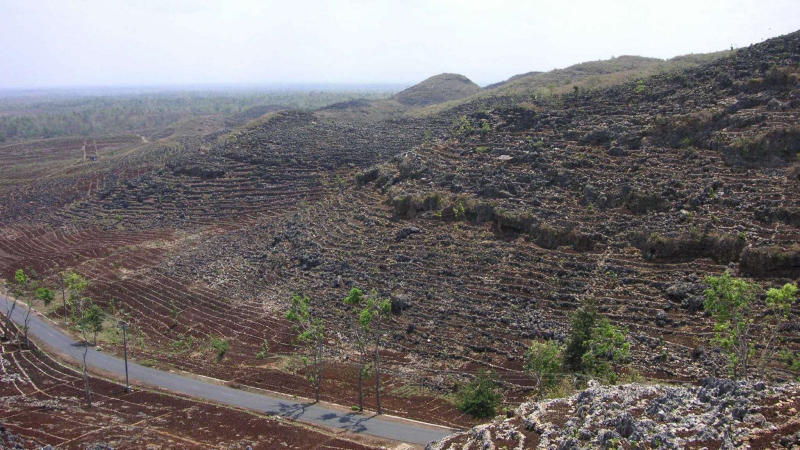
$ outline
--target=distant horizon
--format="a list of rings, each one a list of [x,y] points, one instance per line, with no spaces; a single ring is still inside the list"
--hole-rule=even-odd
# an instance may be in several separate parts
[[[231,83],[222,82],[192,83],[108,85],[65,85],[43,86],[0,87],[0,97],[8,93],[73,93],[77,91],[87,91],[80,95],[103,95],[102,91],[124,91],[117,93],[125,94],[197,92],[252,91],[343,91],[351,90],[364,91],[401,91],[417,84],[428,78],[447,72],[440,72],[415,81],[399,82],[307,82],[253,82]],[[461,74],[482,88],[508,80],[513,77],[532,72],[547,72],[564,69],[584,63],[604,61],[625,57],[651,58],[666,61],[676,58],[686,56],[712,53],[729,50],[724,48],[704,53],[686,53],[663,58],[645,55],[632,55],[628,54],[612,55],[607,58],[575,62],[563,67],[558,67],[545,71],[532,70],[513,74],[501,79],[490,81],[485,81],[474,80],[466,74]],[[763,40],[765,41],[780,36],[775,36]]]
[[[614,55],[639,55],[662,59],[743,47],[800,29],[800,3],[795,0],[703,2],[676,0],[668,4],[638,0],[623,0],[602,4],[591,0],[555,1],[501,0],[497,5],[478,0],[427,0],[389,1],[332,0],[289,3],[276,0],[142,0],[135,2],[105,2],[101,0],[0,0],[0,90],[23,90],[177,86],[186,90],[196,86],[397,85],[410,86],[439,73],[460,73],[483,87],[531,71],[544,72],[580,63],[607,59]]]
[[[307,92],[322,91],[371,91],[378,92],[385,91],[402,90],[412,85],[395,83],[297,83],[204,83],[133,85],[104,85],[40,86],[0,88],[0,98],[5,94],[12,94],[23,95],[28,93],[44,95],[49,94],[57,95],[61,94],[102,95],[107,93],[122,94],[217,92],[242,92],[287,91]]]

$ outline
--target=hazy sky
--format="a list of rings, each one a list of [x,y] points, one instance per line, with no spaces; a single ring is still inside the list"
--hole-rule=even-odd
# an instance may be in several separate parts
[[[414,83],[439,72],[460,72],[480,84],[499,81],[519,73],[565,67],[576,63],[627,54],[667,58],[681,54],[713,51],[744,46],[800,29],[800,0],[715,1],[711,0],[613,0],[481,1],[433,0],[377,1],[355,0],[309,1],[165,0],[0,0],[0,88],[30,87],[189,84],[352,83]]]

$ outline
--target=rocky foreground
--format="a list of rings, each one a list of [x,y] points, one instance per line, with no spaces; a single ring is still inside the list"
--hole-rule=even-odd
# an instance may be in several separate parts
[[[588,389],[568,398],[524,403],[506,418],[497,417],[494,421],[451,436],[427,446],[427,450],[510,449],[538,448],[543,449],[638,448],[755,448],[800,448],[800,382],[772,386],[709,378],[701,386],[681,387],[634,384],[615,386],[590,385]]]

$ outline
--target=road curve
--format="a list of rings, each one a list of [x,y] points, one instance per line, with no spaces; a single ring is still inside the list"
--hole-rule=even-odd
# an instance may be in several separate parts
[[[366,416],[361,414],[339,411],[315,404],[301,403],[277,397],[244,391],[128,362],[130,380],[161,388],[176,393],[242,408],[355,433],[364,434],[412,444],[425,444],[442,438],[456,431],[442,427],[435,427],[400,419],[389,419],[379,416]],[[29,335],[53,349],[78,361],[82,361],[83,346],[45,320],[32,313],[30,323]],[[90,348],[87,357],[87,363],[92,368],[124,378],[124,360]],[[22,325],[26,308],[20,301],[12,315],[13,322]],[[0,307],[5,318],[6,308],[12,301],[0,295]]]

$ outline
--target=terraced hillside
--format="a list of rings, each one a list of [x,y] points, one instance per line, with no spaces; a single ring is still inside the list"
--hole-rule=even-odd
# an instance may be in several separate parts
[[[20,336],[18,329],[3,330],[3,338],[0,342],[0,367],[2,375],[0,388],[0,447],[18,449],[67,448],[146,448],[183,449],[238,448],[269,449],[279,447],[310,449],[345,449],[364,450],[381,447],[385,443],[375,440],[354,441],[352,437],[334,435],[329,431],[304,425],[298,425],[287,419],[269,418],[258,414],[196,401],[155,391],[138,390],[128,394],[119,384],[92,377],[90,381],[93,397],[93,408],[85,409],[82,373],[53,359],[35,348],[19,350],[15,336]]]
[[[321,109],[317,112],[318,117],[343,122],[375,122],[411,116],[427,107],[433,107],[464,99],[468,99],[481,92],[481,88],[462,74],[443,73],[428,78],[404,90],[389,98],[374,100],[360,99],[336,103]]]
[[[690,68],[596,89],[578,89],[566,94],[489,97],[478,93],[449,108],[419,118],[354,120],[332,115],[340,105],[314,112],[272,110],[243,129],[209,126],[195,135],[171,137],[111,160],[100,170],[11,185],[25,201],[8,200],[0,231],[0,272],[7,277],[17,268],[31,266],[44,278],[70,266],[93,281],[88,293],[111,313],[134,323],[133,357],[164,368],[175,368],[301,396],[311,395],[289,322],[283,319],[291,293],[306,293],[316,301],[329,333],[322,398],[348,405],[357,401],[356,368],[342,300],[351,287],[374,289],[392,299],[394,312],[386,331],[384,409],[395,414],[457,426],[476,423],[452,406],[452,391],[483,367],[496,371],[508,404],[520,404],[535,384],[523,370],[523,355],[533,338],[565,338],[569,315],[588,297],[599,300],[601,313],[629,330],[635,368],[649,378],[691,383],[726,371],[721,353],[710,345],[712,322],[702,309],[703,277],[728,270],[769,287],[800,279],[800,162],[797,157],[800,134],[800,33],[793,33]],[[789,352],[800,352],[800,331],[795,320],[783,330]],[[70,195],[71,180],[82,180],[85,174],[103,178]],[[221,360],[211,347],[212,339],[226,339],[231,347]],[[796,376],[779,360],[769,361],[780,380]],[[120,352],[118,340],[107,334],[100,341],[107,351]],[[15,162],[24,149],[5,154]],[[57,318],[64,312],[55,307],[48,313]],[[369,390],[367,406],[372,408],[374,392]]]

